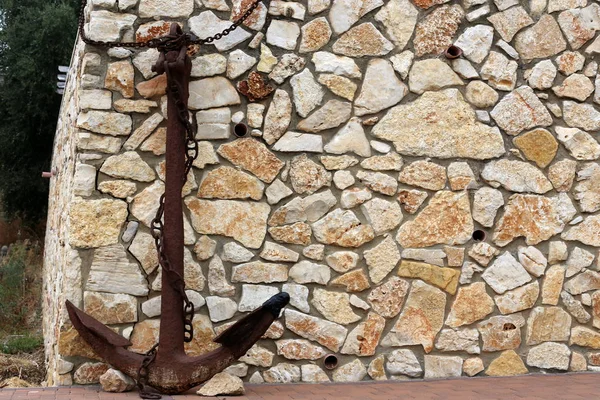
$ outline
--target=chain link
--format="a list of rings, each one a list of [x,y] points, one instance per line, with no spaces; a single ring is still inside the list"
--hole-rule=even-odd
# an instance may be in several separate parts
[[[86,44],[110,48],[120,47],[135,48],[163,48],[172,44],[173,38],[168,36],[151,39],[145,42],[113,42],[93,40],[87,37],[85,30],[85,10],[88,0],[81,0],[81,8],[79,16],[78,30],[81,38]],[[185,34],[178,39],[183,41],[184,45],[198,45],[209,44],[226,36],[235,30],[251,16],[254,10],[258,7],[262,0],[255,0],[239,19],[233,22],[232,25],[225,29],[221,32],[207,38],[201,39],[192,34]]]
[[[137,385],[139,389],[140,397],[144,399],[151,399],[156,400],[162,397],[160,394],[151,392],[147,389],[148,377],[148,367],[154,360],[156,356],[156,350],[159,345],[157,342],[147,353],[138,371],[138,376]]]

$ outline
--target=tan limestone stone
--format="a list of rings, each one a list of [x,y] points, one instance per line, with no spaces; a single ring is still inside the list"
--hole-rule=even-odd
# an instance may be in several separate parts
[[[534,195],[515,194],[509,198],[504,214],[496,225],[496,229],[493,235],[493,241],[500,246],[504,246],[518,237],[524,236],[528,245],[535,245],[562,231],[567,223],[574,215],[575,211],[570,200],[562,195],[555,197],[546,197]]]
[[[600,20],[598,16],[600,12],[597,4],[594,3],[589,6],[584,8],[575,8],[561,12],[558,16],[558,22],[569,43],[574,50],[578,49],[594,37],[596,32],[599,27]]]
[[[130,61],[119,61],[108,64],[104,85],[105,88],[119,92],[124,98],[128,99],[134,97],[134,68]]]
[[[557,305],[562,291],[566,268],[562,265],[554,265],[549,268],[546,272],[543,284],[542,291],[542,304]]]
[[[119,200],[100,199],[87,201],[81,200],[77,200],[71,203],[71,208],[69,212],[69,241],[71,246],[79,248],[94,248],[118,243],[121,229],[127,217],[127,204]]]
[[[372,290],[368,297],[368,300],[371,306],[376,313],[386,318],[392,318],[397,315],[401,310],[410,286],[408,282],[397,277],[391,277],[388,281]]]
[[[85,340],[80,336],[75,328],[71,327],[60,331],[58,339],[58,350],[62,357],[77,356],[98,360],[102,359],[98,356]]]
[[[306,24],[301,28],[302,36],[299,49],[299,53],[312,52],[317,51],[328,43],[332,35],[332,31],[326,18],[322,17],[319,17]]]
[[[525,320],[521,314],[512,314],[514,315],[492,317],[478,324],[478,328],[482,338],[483,344],[482,350],[485,352],[492,352],[504,350],[517,349],[521,343],[521,329],[525,324]]]
[[[339,251],[327,255],[325,259],[327,263],[331,268],[340,273],[344,273],[356,267],[357,263],[360,258],[359,255],[354,252],[350,251]]]
[[[137,322],[137,301],[134,296],[123,294],[116,294],[93,292],[86,291],[84,294],[84,311],[89,315],[101,322],[105,324],[117,324]]]
[[[539,20],[536,24],[522,32],[518,33],[514,41],[516,49],[523,59],[529,60],[539,58],[545,58],[557,54],[566,49],[566,43],[561,32],[559,25],[551,15],[545,14]]]
[[[372,312],[371,312],[364,321],[357,325],[348,335],[345,343],[341,351],[342,354],[353,354],[359,356],[371,356],[375,354],[381,336],[385,327],[385,319],[377,314]]]
[[[422,204],[426,199],[428,195],[427,192],[422,191],[418,190],[399,190],[397,198],[399,202],[403,207],[406,212],[410,214],[414,214],[419,209]]]
[[[100,375],[99,381],[102,387],[105,392],[109,392],[120,393],[130,391],[134,389],[136,385],[134,380],[121,372],[117,370],[110,368],[101,376]]]
[[[469,197],[467,192],[438,191],[433,197],[426,208],[421,211],[414,220],[404,223],[398,231],[396,239],[403,248],[420,248],[442,243],[451,245],[466,243],[471,237],[474,227],[471,215]]]
[[[439,7],[427,15],[417,25],[413,41],[415,49],[415,53],[417,57],[429,54],[438,55],[447,49],[452,43],[453,38],[464,16],[464,11],[458,4],[450,6],[448,5]]]
[[[165,184],[161,181],[157,180],[151,185],[147,187],[133,198],[131,209],[131,214],[146,226],[150,227],[152,221],[155,217],[159,206],[159,200],[165,189]]]
[[[212,323],[207,315],[200,315],[196,314],[193,321],[194,337],[192,341],[184,344],[185,353],[189,356],[199,356],[216,349],[220,346],[212,340],[216,337]]]
[[[289,225],[274,227],[270,227],[268,231],[270,235],[275,241],[285,243],[294,244],[309,245],[311,242],[312,230],[309,224],[302,222],[299,222]]]
[[[435,347],[442,352],[461,351],[465,351],[470,354],[479,354],[481,350],[479,346],[479,332],[475,329],[470,329],[466,328],[457,330],[453,329],[443,329],[437,339]]]
[[[584,102],[594,91],[594,84],[587,77],[582,74],[573,74],[565,79],[560,86],[556,86],[552,88],[554,92],[558,97],[575,99]]]
[[[530,87],[526,86],[521,86],[505,96],[494,108],[490,113],[490,115],[498,125],[502,129],[510,135],[518,135],[521,131],[539,126],[548,126],[552,124],[553,120],[549,112]]]
[[[255,283],[262,283],[285,282],[288,280],[288,267],[282,264],[266,263],[259,261],[252,262],[238,265],[232,267],[232,271],[231,280],[234,284],[236,282]]]
[[[499,97],[498,93],[495,90],[485,83],[477,80],[478,81],[471,81],[466,87],[465,97],[468,102],[479,108],[485,108],[494,106],[497,102]]]
[[[248,171],[256,176],[263,181],[268,183],[272,182],[283,167],[284,163],[268,150],[265,145],[252,138],[243,138],[220,146],[217,151],[219,155],[225,158],[236,166]]]
[[[156,175],[150,166],[144,161],[142,159],[136,151],[128,151],[127,152],[109,157],[104,163],[100,169],[100,172],[116,178],[126,179],[130,179],[143,182],[151,182],[155,179]]]
[[[316,111],[312,113],[309,117],[298,122],[297,129],[308,132],[314,133],[337,127],[350,119],[352,112],[352,103],[332,99]]]
[[[344,247],[358,247],[374,239],[374,229],[369,225],[363,225],[352,211],[346,210],[336,209],[318,221],[312,224],[313,232],[318,242],[326,244],[335,244]]]
[[[158,98],[166,94],[167,83],[167,79],[166,74],[163,74],[146,81],[141,82],[136,85],[137,90],[141,96],[147,99]]]
[[[574,192],[575,200],[579,201],[581,211],[584,212],[592,213],[600,210],[600,164],[596,163],[585,163],[577,174],[577,179],[578,183],[575,185]]]
[[[556,155],[558,148],[558,143],[551,133],[544,129],[539,128],[525,133],[513,139],[515,146],[521,150],[526,158],[536,163],[540,168],[544,168],[549,165]]]
[[[246,354],[238,360],[247,364],[262,367],[269,367],[273,364],[274,354],[267,349],[259,346],[255,344]]]
[[[368,374],[373,380],[378,381],[387,380],[387,377],[385,369],[385,356],[382,354],[372,360],[367,369]]]
[[[484,365],[482,359],[478,357],[472,357],[465,360],[464,359],[463,366],[463,371],[466,375],[470,376],[474,376],[484,370]]]
[[[76,125],[78,127],[92,132],[114,136],[126,136],[130,134],[132,127],[132,120],[129,115],[111,112],[91,110],[86,112],[82,112],[78,115]]]
[[[402,50],[407,44],[411,37],[418,18],[418,11],[409,0],[394,0],[386,3],[375,16],[375,20],[379,21],[384,25],[386,34],[396,46],[396,50]],[[442,0],[434,0],[434,2],[439,2]]]
[[[404,167],[400,173],[398,179],[400,182],[408,185],[415,186],[430,190],[442,190],[446,184],[446,169],[442,166],[425,160],[421,160],[412,163]]]
[[[394,152],[387,153],[389,154],[378,156],[374,156],[363,160],[360,164],[362,168],[375,171],[400,171],[403,165],[403,161],[401,156]]]
[[[341,97],[350,101],[354,99],[355,94],[358,87],[356,84],[349,79],[341,76],[330,74],[321,74],[318,79],[318,82],[324,85],[335,94]]]
[[[265,186],[260,180],[250,175],[230,167],[223,166],[216,169],[209,171],[203,178],[198,190],[198,197],[203,198],[230,199],[248,199],[259,200],[262,198]]]
[[[592,215],[585,218],[583,222],[567,230],[560,235],[563,240],[574,241],[578,241],[589,246],[600,247],[600,215]]]
[[[359,160],[352,156],[346,155],[340,156],[321,156],[320,160],[327,170],[343,170],[355,165],[358,164]]]
[[[360,292],[370,288],[370,284],[366,274],[363,269],[358,269],[340,276],[334,279],[330,283],[330,285],[335,286],[340,286],[345,287],[346,292]]]
[[[435,337],[443,325],[446,302],[446,296],[442,291],[419,280],[412,281],[412,287],[410,293],[406,302],[406,306],[388,335],[382,340],[382,345],[387,346],[422,345],[425,352],[428,353],[433,349]]]
[[[460,275],[460,271],[450,268],[446,268],[426,263],[402,260],[398,271],[398,276],[406,278],[419,279],[438,287],[451,294],[455,294],[458,284],[458,279]]]
[[[336,352],[340,349],[347,335],[347,329],[338,324],[292,310],[288,308],[285,311],[285,323],[287,328],[300,336],[310,340],[315,341],[333,351]]]
[[[349,295],[345,293],[333,292],[318,288],[313,290],[313,298],[311,303],[324,317],[333,322],[344,325],[347,325],[360,320],[360,316],[354,313],[349,302]]]
[[[367,265],[369,269],[369,275],[372,281],[377,284],[383,280],[395,267],[400,259],[400,253],[392,237],[388,235],[384,240],[370,250],[365,250],[363,254]]]
[[[462,158],[485,159],[493,158],[503,155],[505,151],[503,139],[498,129],[488,126],[477,121],[474,110],[466,103],[458,90],[454,89],[448,89],[438,92],[426,92],[411,103],[403,104],[394,107],[373,127],[372,136],[394,142],[397,152],[402,155],[425,156],[440,158]]]
[[[600,349],[600,333],[586,327],[580,326],[576,326],[571,330],[571,334],[569,342],[570,346],[574,345],[596,349]]]
[[[500,251],[494,247],[485,242],[476,243],[469,251],[468,255],[472,258],[476,260],[479,264],[483,266],[487,266],[492,259],[500,253]]]
[[[564,287],[566,291],[573,295],[578,295],[592,290],[596,290],[600,289],[600,273],[593,271],[589,270],[585,270],[574,277],[565,283]]]
[[[85,362],[74,372],[73,379],[76,384],[81,385],[98,384],[101,376],[111,367],[107,364],[103,363],[97,363]]]
[[[338,368],[333,372],[332,377],[334,382],[359,382],[367,375],[367,371],[360,359],[354,359],[354,360]]]
[[[395,201],[388,201],[378,198],[374,198],[361,205],[361,210],[367,221],[373,228],[375,235],[381,235],[396,228],[401,223],[403,216],[399,204]]]
[[[316,360],[326,355],[327,353],[322,347],[315,345],[304,339],[286,339],[284,340],[279,340],[275,342],[277,347],[277,354],[282,356],[289,360]]]
[[[390,176],[380,172],[371,172],[359,171],[356,176],[367,188],[372,190],[383,194],[388,196],[392,196],[396,193],[398,185],[397,179],[393,178]],[[361,190],[357,188],[348,189],[351,190]]]
[[[381,56],[388,54],[395,46],[382,35],[372,23],[364,23],[351,29],[343,34],[333,45],[333,52],[339,54],[350,57]]]
[[[327,187],[331,186],[332,174],[326,170],[321,166],[308,158],[305,153],[292,159],[289,175],[291,180],[292,186],[297,193],[302,194],[306,193],[311,194],[323,187]]]
[[[306,364],[301,366],[302,381],[309,383],[323,383],[330,382],[330,380],[326,373],[322,370],[319,366],[311,364]]]
[[[98,184],[98,190],[103,193],[107,193],[114,197],[125,199],[129,197],[134,195],[137,190],[137,186],[135,182],[128,181],[122,180],[112,180],[110,181],[104,181]]]
[[[534,22],[524,8],[520,6],[513,7],[498,13],[496,13],[487,18],[501,36],[506,42],[510,42],[519,30],[534,23]]]
[[[587,362],[584,355],[580,353],[576,352],[572,352],[571,357],[570,365],[569,367],[569,371],[579,372],[580,371],[587,371]]]
[[[142,354],[148,351],[158,340],[160,320],[154,319],[147,319],[136,324],[131,335],[130,341],[133,344],[127,349],[131,351]]]
[[[194,228],[198,233],[210,235],[213,234],[231,237],[243,244],[244,246],[255,249],[261,246],[267,231],[267,227],[266,222],[271,208],[266,203],[251,203],[228,200],[207,201],[189,197],[185,199],[185,203],[191,214],[191,221]]]
[[[499,310],[502,314],[510,314],[531,308],[534,306],[539,296],[540,291],[538,281],[531,282],[532,283],[510,291],[500,296],[496,296],[494,298]]]
[[[215,375],[198,390],[196,394],[203,396],[209,396],[226,395],[231,396],[242,395],[245,393],[243,381],[238,377],[225,372],[222,372]]]
[[[492,361],[485,372],[486,375],[491,376],[513,376],[525,374],[529,372],[519,355],[513,350],[508,350],[501,353],[501,355]]]
[[[527,324],[526,341],[527,345],[535,345],[543,342],[552,341],[556,342],[568,340],[570,334],[571,320],[571,316],[560,307],[536,307],[531,312],[528,319]]]
[[[446,325],[453,327],[457,327],[470,324],[483,318],[493,312],[494,308],[494,303],[492,299],[486,292],[486,285],[482,282],[478,282],[470,285],[459,288],[458,293],[452,305],[450,312],[446,321]]]

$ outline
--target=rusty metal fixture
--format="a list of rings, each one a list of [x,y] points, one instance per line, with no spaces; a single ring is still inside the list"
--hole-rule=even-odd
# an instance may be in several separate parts
[[[485,231],[481,230],[475,230],[472,235],[472,239],[477,242],[485,241],[486,235]]]
[[[56,175],[55,171],[48,172],[44,171],[41,176],[44,178],[50,178],[55,176]]]
[[[326,369],[331,370],[335,369],[338,365],[339,360],[335,354],[329,354],[325,356],[323,360],[323,364]]]
[[[446,58],[450,59],[454,59],[458,58],[463,54],[463,50],[457,46],[453,45],[450,45],[446,50],[444,54],[445,54]]]
[[[267,84],[267,79],[259,73],[255,71],[250,72],[247,80],[242,81],[238,82],[237,87],[238,91],[243,95],[247,97],[250,102],[254,102],[263,99],[267,97],[274,91],[273,87]]]
[[[238,137],[242,137],[246,136],[248,132],[248,126],[242,123],[239,123],[234,126],[234,134]]]
[[[165,193],[161,196],[158,211],[151,225],[152,236],[155,240],[162,272],[161,321],[158,342],[144,355],[125,350],[131,343],[67,301],[66,306],[73,325],[80,335],[104,361],[137,380],[141,398],[158,399],[160,394],[150,391],[150,387],[167,394],[181,393],[209,379],[242,356],[259,340],[289,301],[289,295],[283,292],[272,297],[259,308],[241,319],[213,340],[222,347],[198,357],[188,357],[184,350],[184,343],[193,340],[193,328],[194,306],[185,293],[183,254],[184,249],[183,232],[183,212],[181,191],[198,152],[198,145],[194,136],[196,129],[189,120],[188,102],[191,61],[187,53],[190,36],[183,33],[179,24],[173,23],[169,34],[159,40],[160,57],[152,70],[167,77],[168,121],[167,132]],[[91,42],[102,46],[104,42]],[[221,37],[227,33],[214,35]]]

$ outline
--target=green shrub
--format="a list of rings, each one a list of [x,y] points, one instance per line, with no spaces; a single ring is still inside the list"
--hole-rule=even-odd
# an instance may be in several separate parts
[[[6,354],[30,353],[40,348],[43,343],[43,338],[39,336],[34,336],[25,335],[21,336],[16,336],[8,337],[0,346],[0,352]]]
[[[37,249],[29,249],[23,244],[16,244],[11,247],[10,254],[0,262],[0,331],[9,334],[17,334],[28,331],[31,325],[39,322],[31,317],[38,315],[41,304],[41,257]]]

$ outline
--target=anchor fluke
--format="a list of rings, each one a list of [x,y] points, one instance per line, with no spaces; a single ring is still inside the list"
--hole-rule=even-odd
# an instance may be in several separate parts
[[[86,329],[89,333],[94,335],[108,344],[117,347],[128,347],[132,345],[130,341],[119,335],[109,328],[84,312],[80,310],[67,300],[66,303],[66,307],[70,318],[75,328],[80,332]]]
[[[239,353],[243,351],[242,356],[249,349],[248,344],[251,342],[250,348],[266,331],[270,326],[274,320],[278,318],[282,310],[290,301],[289,293],[283,292],[273,296],[269,299],[260,307],[242,318],[220,334],[213,341],[227,347],[232,348],[233,353]]]

